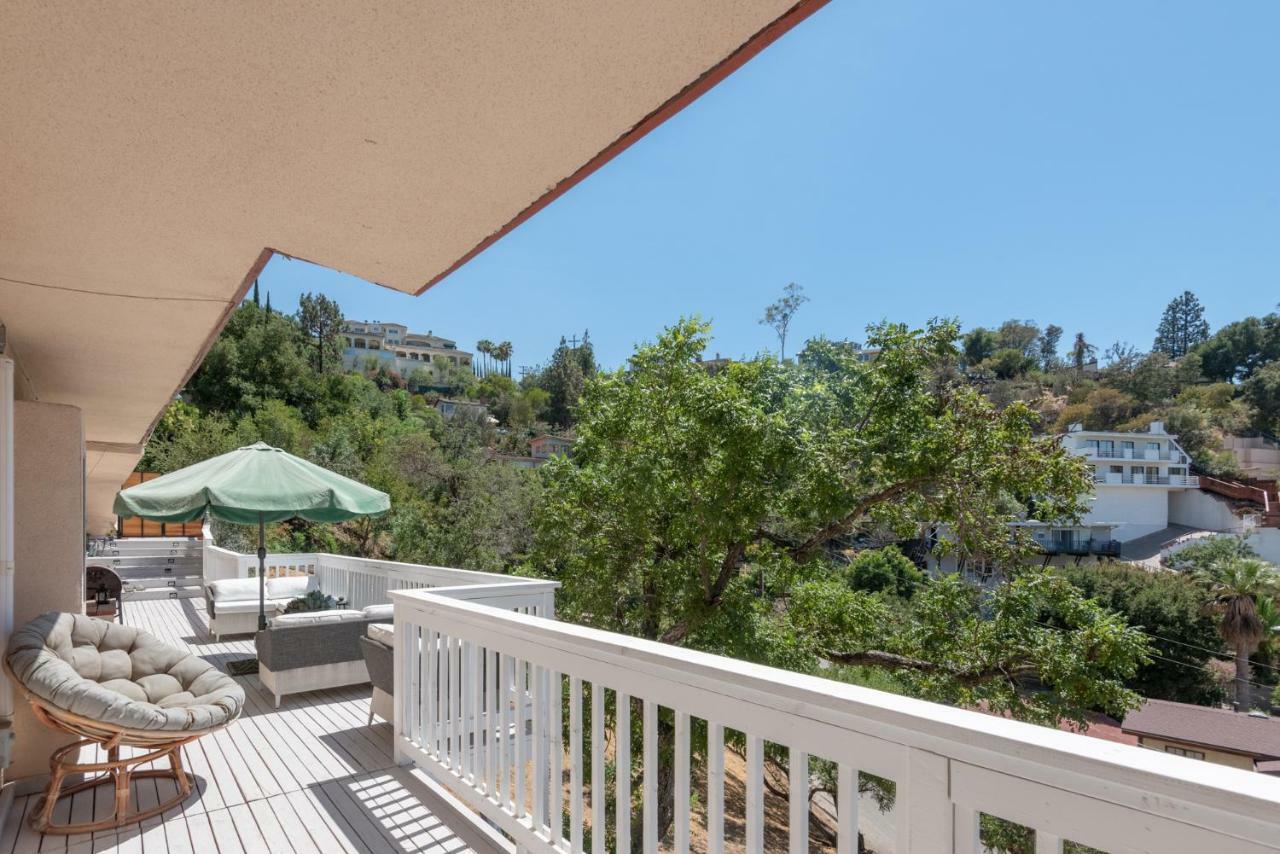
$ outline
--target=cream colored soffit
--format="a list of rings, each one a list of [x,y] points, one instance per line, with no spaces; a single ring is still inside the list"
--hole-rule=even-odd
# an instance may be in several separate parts
[[[423,290],[664,120],[826,1],[738,0],[506,3],[194,2],[31,3],[7,3],[0,17],[0,267],[0,310],[31,397],[82,407],[88,440],[126,447],[143,441],[158,414],[189,373],[270,250],[300,257],[409,293]],[[96,466],[114,479],[121,464]],[[131,454],[99,449],[104,458]]]

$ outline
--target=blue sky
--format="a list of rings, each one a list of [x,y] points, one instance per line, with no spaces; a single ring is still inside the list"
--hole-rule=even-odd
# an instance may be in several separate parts
[[[260,279],[278,309],[293,310],[300,292],[318,289],[339,300],[348,316],[397,321],[472,345],[479,338],[514,341],[516,365],[544,361],[561,336],[589,329],[601,361],[612,366],[681,315],[698,313],[714,322],[713,350],[737,357],[777,345],[757,319],[788,281],[799,282],[811,299],[794,320],[792,342],[818,334],[860,340],[865,324],[885,318],[917,324],[934,315],[959,317],[967,328],[1018,316],[1083,332],[1101,349],[1118,339],[1148,348],[1162,306],[1185,288],[1200,295],[1212,326],[1272,309],[1280,298],[1280,55],[1280,4],[1273,0],[1050,3],[835,0],[694,104],[423,296],[413,298],[300,262],[274,258]]]

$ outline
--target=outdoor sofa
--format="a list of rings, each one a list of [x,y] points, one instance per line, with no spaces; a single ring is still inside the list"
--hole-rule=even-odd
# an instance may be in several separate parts
[[[368,607],[362,610],[335,610],[293,613],[272,618],[267,629],[256,633],[255,642],[259,665],[259,680],[273,694],[277,708],[283,696],[293,694],[370,682],[370,674],[359,642],[371,625],[391,621],[393,606],[387,604]]]
[[[219,641],[223,635],[250,634],[258,630],[259,596],[259,580],[255,578],[235,578],[209,582],[204,589],[210,633]],[[298,576],[268,578],[265,583],[265,612],[268,619],[280,614],[291,601],[319,588],[315,576]]]

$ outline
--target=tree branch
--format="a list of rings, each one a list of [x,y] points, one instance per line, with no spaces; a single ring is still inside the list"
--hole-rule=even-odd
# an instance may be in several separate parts
[[[967,686],[977,685],[995,679],[1011,680],[1035,674],[1034,668],[1029,665],[1008,666],[1001,664],[992,665],[974,670],[954,667],[908,656],[875,650],[857,652],[825,652],[824,656],[835,663],[853,666],[872,666],[914,670],[919,672],[944,674]]]
[[[734,543],[729,545],[717,575],[710,588],[706,590],[703,603],[708,610],[719,604],[729,583],[735,575],[745,556],[746,543]],[[679,644],[697,624],[692,620],[684,620],[668,629],[659,639],[662,643]]]
[[[893,484],[863,498],[849,512],[825,525],[801,543],[790,550],[792,558],[801,562],[807,561],[823,545],[834,537],[849,533],[860,518],[876,505],[895,498],[925,482],[923,479],[914,479]]]

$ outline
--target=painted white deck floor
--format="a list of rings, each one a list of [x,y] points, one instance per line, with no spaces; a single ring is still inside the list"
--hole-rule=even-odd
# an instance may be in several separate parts
[[[383,721],[368,727],[369,685],[287,696],[278,711],[256,676],[237,677],[248,697],[244,715],[230,727],[185,747],[185,767],[199,778],[199,791],[180,806],[138,825],[82,836],[37,835],[26,823],[40,796],[18,797],[0,836],[0,854],[61,851],[191,852],[195,854],[257,852],[478,852],[485,854],[499,850],[426,785],[418,772],[395,766],[391,752],[391,726]],[[245,635],[216,644],[208,633],[203,599],[177,599],[125,603],[126,621],[224,667],[227,660],[253,655],[253,640]],[[109,815],[110,785],[97,790],[78,794],[61,804],[54,820],[89,821],[98,805]],[[171,785],[145,780],[134,784],[135,793],[143,807],[172,792]]]

